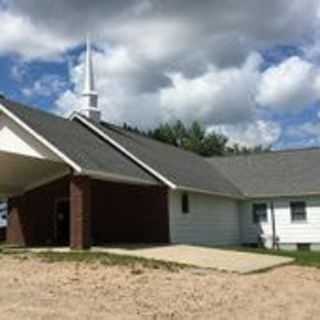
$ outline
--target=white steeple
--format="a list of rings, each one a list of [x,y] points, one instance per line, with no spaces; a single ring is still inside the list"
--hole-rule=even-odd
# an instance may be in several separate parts
[[[91,45],[89,37],[87,35],[86,48],[85,72],[84,85],[82,95],[81,107],[80,112],[87,117],[97,121],[99,121],[101,117],[101,113],[98,107],[98,94],[95,90],[94,72],[93,67],[91,53]]]

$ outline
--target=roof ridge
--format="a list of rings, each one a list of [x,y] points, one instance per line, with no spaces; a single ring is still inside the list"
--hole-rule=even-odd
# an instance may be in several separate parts
[[[138,136],[172,148],[174,148],[184,152],[190,153],[199,157],[204,160],[217,159],[221,159],[241,157],[245,157],[262,156],[270,154],[289,153],[308,151],[316,150],[320,150],[320,146],[316,146],[301,148],[295,148],[283,149],[264,151],[256,153],[242,154],[235,154],[217,155],[209,157],[202,156],[196,153],[179,147],[172,144],[161,141],[139,132],[134,131],[119,125],[114,124],[106,121],[100,121],[100,124],[105,125],[112,127],[116,129],[122,130],[130,134]]]
[[[202,156],[192,151],[184,149],[178,146],[158,140],[149,136],[143,134],[139,132],[131,131],[132,130],[119,126],[121,125],[117,125],[104,121],[100,121],[100,124],[103,125],[107,125],[115,128],[116,129],[122,130],[129,134],[136,135],[139,137],[144,138],[150,141],[160,144],[169,148],[174,148],[174,150],[177,150],[184,153],[187,153],[202,159],[205,161],[208,158],[203,156]],[[112,129],[114,128],[110,128],[108,129]]]
[[[319,150],[320,152],[320,146],[312,146],[314,147],[299,148],[285,149],[273,150],[255,153],[243,154],[239,154],[233,155],[231,154],[223,156],[213,156],[205,159],[208,159],[206,160],[226,159],[243,157],[256,157],[269,155],[273,155],[281,153],[295,153],[309,151],[315,151]]]
[[[18,101],[6,98],[2,98],[0,95],[0,105],[1,103],[2,102],[6,102],[10,104],[11,103],[18,105],[20,107],[27,108],[25,109],[40,113],[46,116],[50,116],[60,120],[66,121],[70,121],[68,119],[49,111],[45,110],[34,105],[30,106],[24,103],[18,102]],[[9,108],[10,110],[10,107]]]

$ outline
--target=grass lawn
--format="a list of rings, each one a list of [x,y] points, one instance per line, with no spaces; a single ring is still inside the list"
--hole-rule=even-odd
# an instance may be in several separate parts
[[[107,253],[103,253],[83,251],[77,251],[73,252],[62,253],[52,252],[36,253],[35,255],[39,257],[43,260],[47,262],[57,262],[61,261],[78,262],[85,262],[87,263],[98,262],[104,265],[113,266],[117,265],[130,266],[134,266],[139,265],[146,268],[157,269],[164,269],[170,271],[176,271],[186,266],[176,263],[160,261],[152,259],[148,259],[140,257],[136,257],[121,255]]]
[[[231,248],[238,251],[246,252],[250,252],[260,254],[267,254],[286,257],[290,257],[295,259],[295,260],[294,264],[302,266],[310,266],[318,268],[320,268],[320,252],[310,251],[292,251],[278,250],[274,250],[259,248],[238,247],[236,248]]]
[[[65,262],[99,263],[108,266],[123,266],[136,267],[140,266],[144,268],[155,269],[162,269],[174,272],[186,267],[185,265],[176,263],[143,258],[141,257],[135,257],[115,254],[84,251],[58,252],[40,252],[42,253],[30,252],[19,249],[10,248],[0,245],[0,257],[4,255],[10,255],[20,259],[27,259],[31,257],[39,258],[41,260],[48,263]]]
[[[32,256],[39,258],[43,261],[51,263],[56,262],[77,262],[92,263],[97,262],[103,265],[112,266],[120,265],[125,266],[139,266],[154,269],[164,269],[170,271],[176,271],[186,267],[186,265],[177,263],[167,262],[139,257],[135,257],[115,254],[84,251],[74,251],[62,253],[63,252],[49,252],[33,253],[21,250],[15,250],[13,247],[8,250],[8,246],[0,244],[0,255],[12,255],[24,259]],[[301,266],[307,266],[320,268],[320,252],[308,251],[295,251],[273,250],[260,248],[242,247],[229,247],[228,250],[230,250],[260,254],[265,254],[286,257],[294,258],[295,260],[293,264]],[[226,250],[225,246],[223,249]]]

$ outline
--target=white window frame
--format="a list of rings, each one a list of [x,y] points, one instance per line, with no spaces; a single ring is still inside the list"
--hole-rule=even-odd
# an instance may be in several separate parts
[[[255,225],[259,224],[268,223],[269,218],[268,215],[268,204],[264,202],[259,202],[261,203],[253,203],[252,206],[252,220]],[[262,220],[261,218],[262,214],[258,212],[256,212],[257,208],[256,207],[258,206],[265,206],[265,218]],[[255,218],[259,217],[258,218],[258,219]],[[262,210],[261,208],[260,210]]]
[[[290,213],[291,223],[307,223],[307,205],[306,201],[300,200],[302,201],[290,201],[289,205],[290,207]],[[297,212],[299,213],[293,211],[294,207],[293,209],[294,204],[304,204],[303,209],[304,207],[304,213],[303,211],[304,217],[304,219],[296,219],[294,218],[294,214],[301,214],[301,212]]]

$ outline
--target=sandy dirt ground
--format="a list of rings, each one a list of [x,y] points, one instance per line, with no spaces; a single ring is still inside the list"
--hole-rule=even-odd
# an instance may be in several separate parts
[[[185,269],[174,272],[160,269],[146,269],[138,265],[132,267],[66,262],[45,263],[34,257],[24,260],[6,256],[0,258],[0,319],[18,320],[61,319],[115,319],[207,319],[320,319],[320,270],[293,266],[287,266],[263,273],[250,275],[238,275],[205,270]]]

